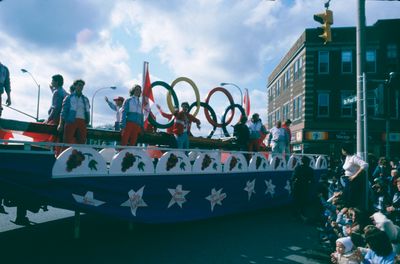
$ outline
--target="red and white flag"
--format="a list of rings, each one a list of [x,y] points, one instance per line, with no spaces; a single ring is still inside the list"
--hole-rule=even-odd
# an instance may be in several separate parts
[[[247,117],[248,115],[249,117],[250,111],[250,100],[249,93],[247,88],[245,88],[245,94],[243,100],[243,107],[245,111]]]
[[[149,123],[148,118],[151,112],[151,106],[154,102],[154,99],[152,91],[149,73],[148,67],[149,63],[148,62],[144,62],[143,73],[143,83],[142,108],[144,116],[144,130],[148,130]]]

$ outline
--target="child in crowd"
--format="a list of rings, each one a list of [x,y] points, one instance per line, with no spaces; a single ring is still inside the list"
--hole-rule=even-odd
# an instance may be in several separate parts
[[[357,260],[357,256],[355,255],[353,242],[352,241],[350,237],[343,237],[336,240],[336,250],[335,252],[331,254],[331,261],[332,263],[341,264],[354,264],[359,263]]]

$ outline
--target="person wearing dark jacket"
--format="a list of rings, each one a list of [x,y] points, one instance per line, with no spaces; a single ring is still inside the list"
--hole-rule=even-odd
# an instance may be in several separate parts
[[[247,118],[246,116],[242,116],[240,120],[237,124],[233,126],[234,130],[234,136],[236,137],[236,141],[238,146],[238,149],[241,151],[247,151],[248,149],[248,145],[250,137],[250,131],[247,125],[246,126]]]
[[[293,173],[291,180],[291,191],[295,213],[295,216],[304,219],[306,219],[305,215],[306,207],[311,199],[312,191],[312,187],[314,183],[314,173],[313,169],[309,166],[310,162],[309,158],[304,155],[301,159],[302,164],[296,167]]]

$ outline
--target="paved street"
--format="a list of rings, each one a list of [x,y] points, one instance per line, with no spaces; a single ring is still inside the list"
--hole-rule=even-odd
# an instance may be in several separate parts
[[[81,239],[73,239],[73,232],[74,220],[72,212],[49,207],[49,211],[29,216],[33,222],[38,222],[34,226],[26,228],[10,229],[14,226],[9,220],[14,218],[15,208],[6,208],[10,215],[0,215],[0,263],[138,263],[191,263],[195,264],[210,263],[253,263],[324,263],[321,252],[316,252],[319,246],[315,227],[292,220],[287,209],[271,210],[265,210],[243,215],[238,215],[188,223],[155,225],[135,224],[130,232],[126,222],[85,215],[81,217]]]

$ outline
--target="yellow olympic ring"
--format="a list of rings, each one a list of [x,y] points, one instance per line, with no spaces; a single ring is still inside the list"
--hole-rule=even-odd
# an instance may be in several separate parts
[[[198,113],[200,109],[200,96],[199,91],[195,83],[190,79],[186,77],[179,77],[172,82],[171,86],[173,89],[175,85],[179,82],[184,81],[188,83],[193,89],[195,93],[196,99],[196,109],[194,114],[192,115],[195,116],[198,114]],[[174,107],[172,101],[170,92],[168,92],[167,96],[167,100],[168,108],[170,109],[171,113],[174,113],[175,112]]]

